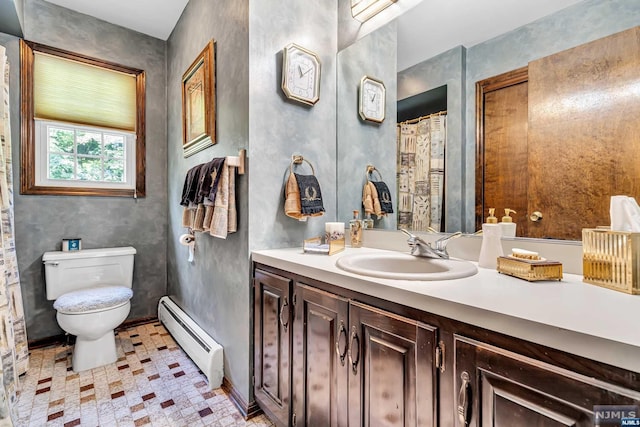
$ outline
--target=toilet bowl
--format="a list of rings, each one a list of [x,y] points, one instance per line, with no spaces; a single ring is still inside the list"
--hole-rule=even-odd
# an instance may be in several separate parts
[[[133,256],[136,252],[134,248],[124,248],[94,249],[72,252],[48,252],[43,255],[47,293],[47,298],[55,301],[53,305],[57,312],[56,318],[60,327],[66,332],[76,337],[72,358],[72,369],[76,372],[84,371],[115,362],[117,358],[114,329],[126,319],[130,311],[130,300],[132,296]]]

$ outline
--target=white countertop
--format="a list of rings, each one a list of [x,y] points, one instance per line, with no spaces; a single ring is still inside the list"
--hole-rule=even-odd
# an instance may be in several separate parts
[[[562,281],[529,282],[501,274],[494,270],[479,268],[478,274],[466,278],[442,281],[418,281],[392,280],[363,276],[343,271],[334,265],[338,257],[353,253],[380,253],[386,250],[367,248],[347,248],[342,252],[332,256],[304,254],[301,248],[254,250],[253,261],[362,293],[520,338],[634,371],[640,373],[640,296],[634,296],[584,283],[579,275],[565,274]]]

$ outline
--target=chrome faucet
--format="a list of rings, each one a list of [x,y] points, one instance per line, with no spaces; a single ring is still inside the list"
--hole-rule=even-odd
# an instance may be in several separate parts
[[[410,247],[410,254],[415,256],[442,259],[449,259],[449,255],[446,248],[449,241],[462,235],[461,231],[443,237],[433,242],[433,245],[425,241],[419,237],[411,233],[405,229],[399,229],[410,238],[406,241]]]

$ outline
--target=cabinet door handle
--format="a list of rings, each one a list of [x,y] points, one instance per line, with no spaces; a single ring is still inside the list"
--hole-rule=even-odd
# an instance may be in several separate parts
[[[284,329],[285,333],[286,332],[288,327],[288,322],[289,312],[287,309],[287,321],[285,322],[283,318],[283,314],[285,310],[286,309],[284,308],[289,306],[287,297],[285,295],[284,299],[280,312],[279,318],[281,324]]]
[[[340,321],[340,328],[337,341],[336,339],[336,352],[340,360],[341,366],[344,366],[348,348],[347,337],[347,331],[343,321]],[[340,351],[340,340],[343,335],[345,343],[343,351]]]
[[[471,413],[471,403],[472,391],[470,385],[470,378],[468,372],[464,371],[461,374],[462,384],[459,392],[458,401],[458,405],[457,410],[460,423],[464,426],[469,425]]]
[[[353,373],[357,375],[357,366],[359,361],[360,355],[360,343],[359,338],[357,332],[356,326],[353,326],[350,341],[348,353],[350,362],[352,366]],[[353,355],[353,351],[355,347],[357,350],[357,356],[354,361]],[[354,347],[354,341],[358,342]]]

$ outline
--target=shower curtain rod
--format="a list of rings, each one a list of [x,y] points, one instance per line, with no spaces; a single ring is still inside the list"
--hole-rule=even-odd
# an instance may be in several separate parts
[[[399,125],[404,124],[409,124],[416,123],[422,120],[430,118],[436,116],[446,115],[448,111],[444,110],[436,113],[434,113],[416,118],[407,120],[402,122],[398,123]]]

